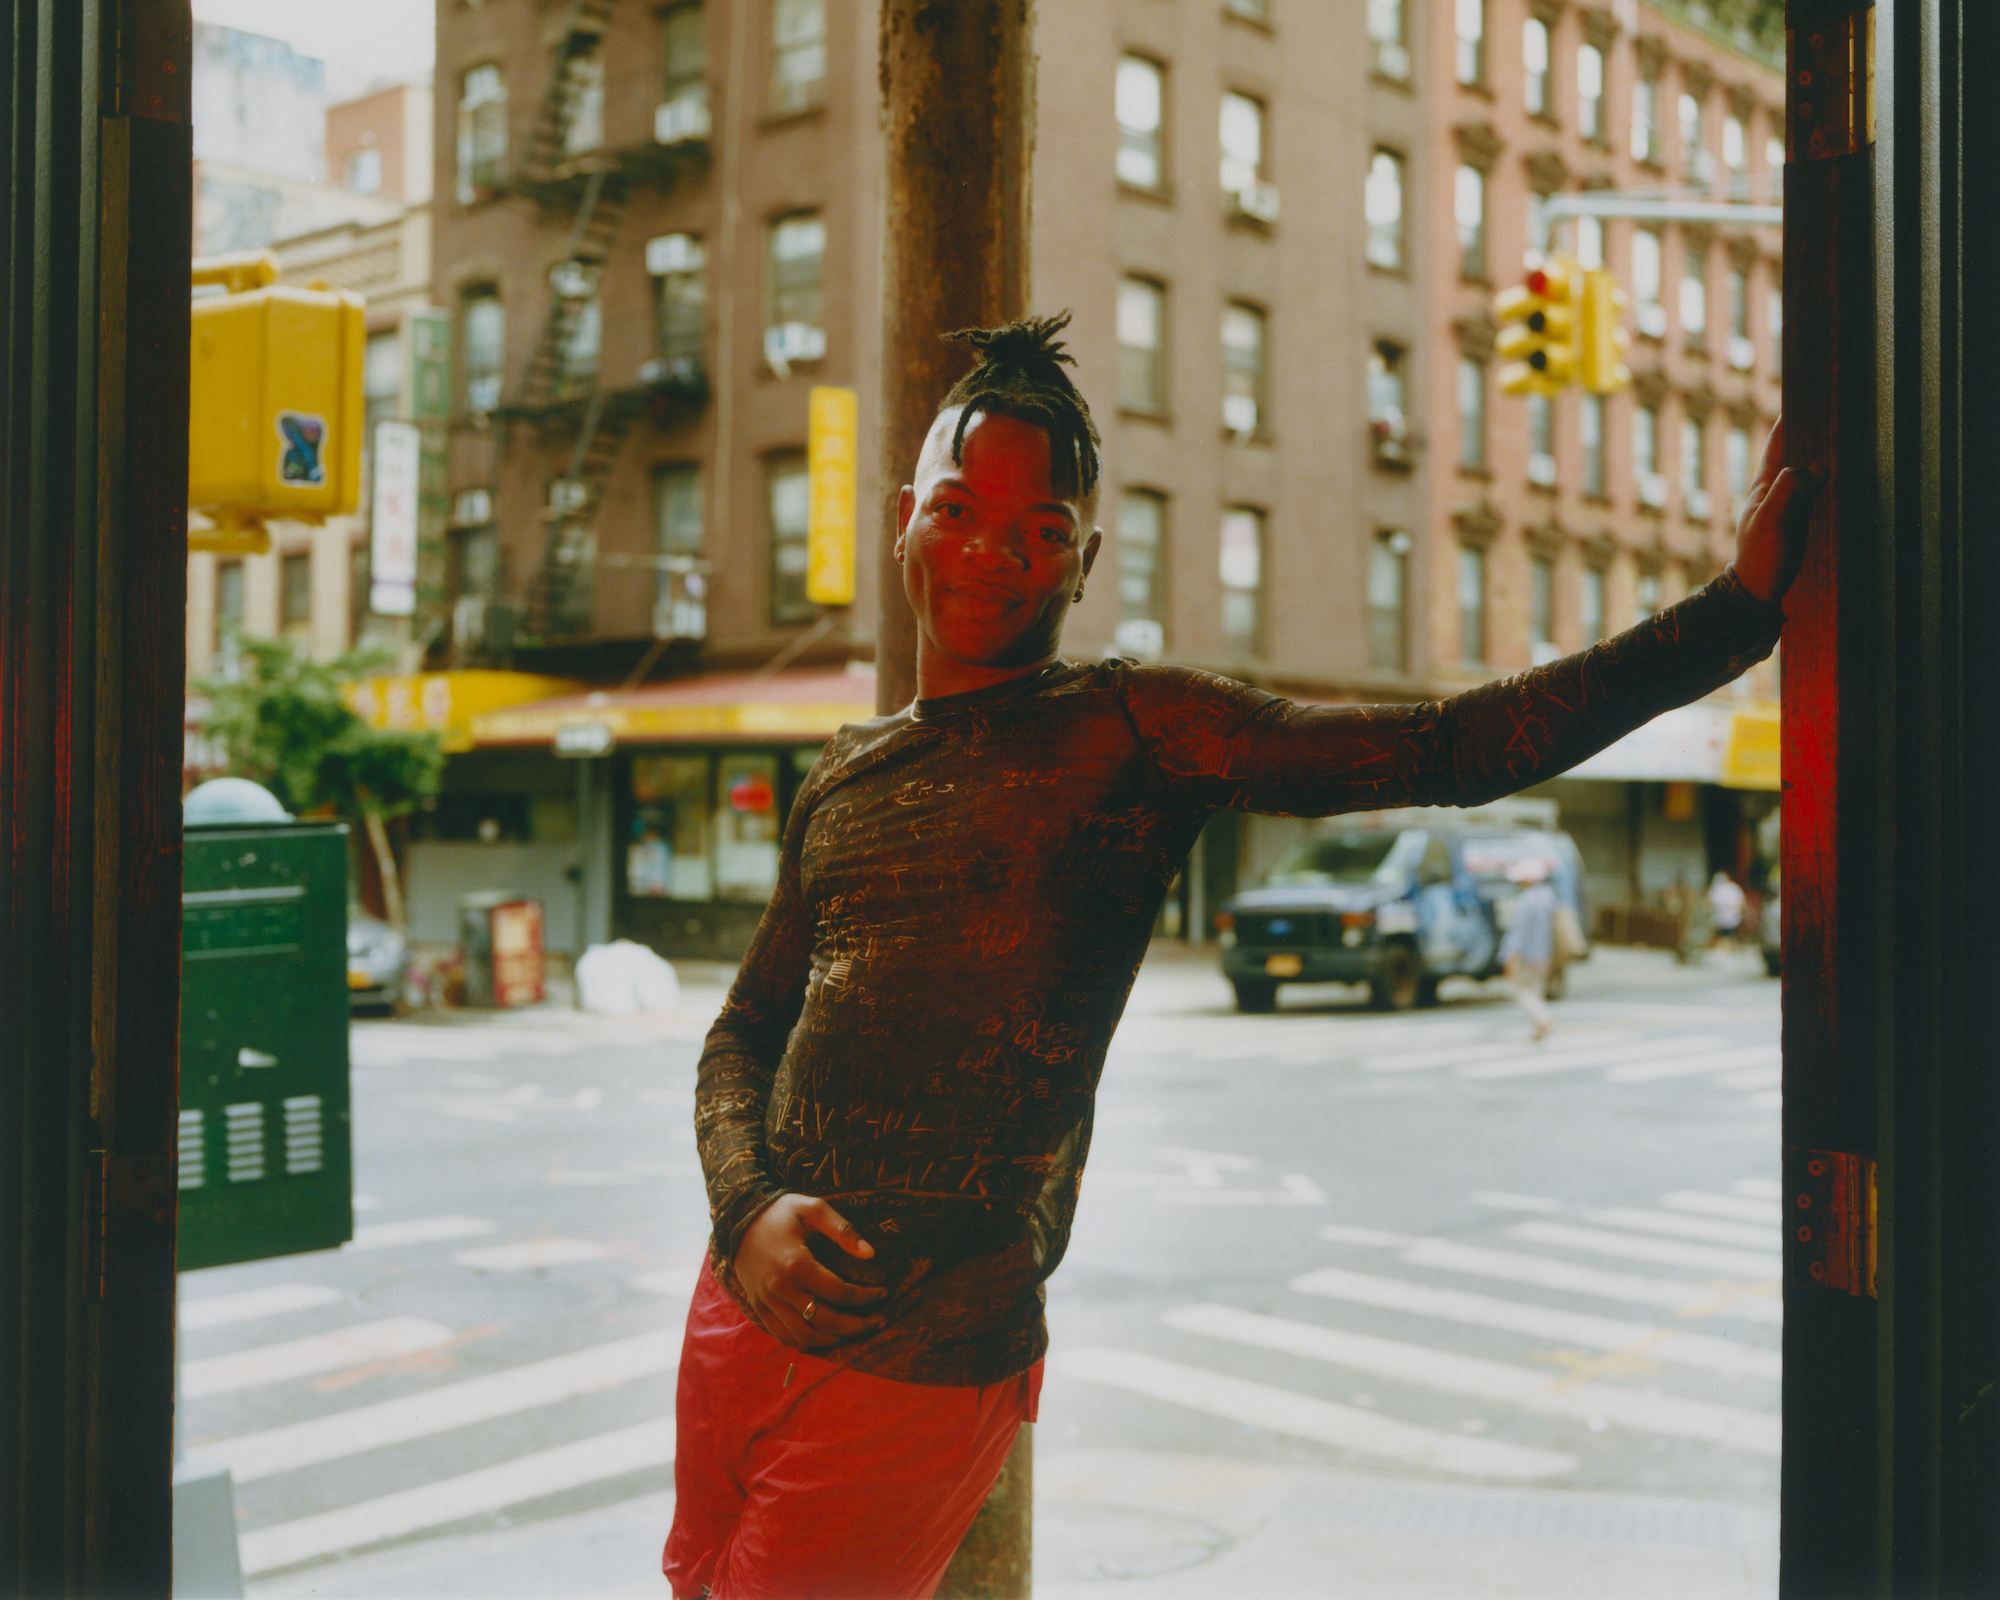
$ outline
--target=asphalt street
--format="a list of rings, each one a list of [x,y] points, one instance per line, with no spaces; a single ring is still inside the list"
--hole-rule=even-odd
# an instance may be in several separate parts
[[[1778,1420],[1778,989],[1747,956],[1690,969],[1657,952],[1603,950],[1575,973],[1554,1034],[1538,1047],[1500,986],[1450,982],[1437,1009],[1385,1017],[1342,988],[1288,992],[1277,1016],[1236,1017],[1211,956],[1163,946],[1147,964],[1108,1064],[1074,1241],[1048,1292],[1053,1343],[1036,1440],[1036,1594],[1044,1600],[1105,1596],[1728,1597],[1775,1595]],[[680,1323],[707,1226],[689,1119],[694,1062],[727,971],[693,968],[674,1016],[607,1020],[560,1009],[359,1021],[354,1028],[358,1236],[345,1250],[188,1274],[183,1280],[183,1431],[188,1450],[232,1466],[245,1564],[255,1596],[662,1596],[656,1558],[671,1510],[672,1405]]]

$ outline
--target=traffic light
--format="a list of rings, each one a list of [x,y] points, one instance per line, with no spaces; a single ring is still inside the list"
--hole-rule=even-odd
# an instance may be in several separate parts
[[[190,548],[232,553],[262,553],[270,548],[265,518],[281,518],[314,523],[358,508],[363,420],[362,373],[366,336],[363,300],[349,291],[278,285],[276,257],[263,251],[194,262],[193,285],[222,290],[196,299],[192,305],[188,504],[212,525],[190,533]]]
[[[1557,394],[1575,381],[1579,367],[1576,266],[1568,257],[1554,255],[1542,266],[1530,271],[1524,285],[1504,291],[1495,299],[1495,312],[1502,325],[1494,348],[1505,361],[1499,378],[1503,394]]]
[[[1620,324],[1627,299],[1610,270],[1594,269],[1583,273],[1580,342],[1581,346],[1580,375],[1584,389],[1595,394],[1610,394],[1630,383],[1632,375],[1622,360],[1630,339]]]

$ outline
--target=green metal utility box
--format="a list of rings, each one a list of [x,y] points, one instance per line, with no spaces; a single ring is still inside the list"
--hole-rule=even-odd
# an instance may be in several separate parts
[[[239,803],[255,785],[219,779],[189,797],[185,838],[183,960],[178,1147],[179,1268],[187,1270],[335,1247],[353,1236],[346,938],[348,851],[344,825],[291,820],[266,793],[267,809]],[[204,789],[242,784],[222,805],[200,806]]]

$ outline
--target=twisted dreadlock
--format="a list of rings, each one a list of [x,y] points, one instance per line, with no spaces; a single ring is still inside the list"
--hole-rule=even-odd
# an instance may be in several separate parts
[[[961,407],[952,442],[952,460],[961,463],[964,435],[975,412],[1002,413],[1043,429],[1050,441],[1052,486],[1059,495],[1087,500],[1093,496],[1100,474],[1099,435],[1086,402],[1062,368],[1076,364],[1056,337],[1070,322],[1070,311],[1051,317],[1027,317],[994,329],[966,329],[944,335],[945,342],[970,344],[981,359],[949,392],[939,411]]]

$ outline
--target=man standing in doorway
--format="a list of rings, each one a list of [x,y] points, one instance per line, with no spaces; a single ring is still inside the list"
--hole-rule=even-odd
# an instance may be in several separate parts
[[[676,1597],[914,1600],[929,1596],[1035,1405],[1046,1339],[1042,1285],[1062,1259],[1081,1183],[1098,1077],[1165,892],[1207,818],[1222,808],[1315,815],[1416,804],[1477,805],[1557,774],[1658,713],[1728,682],[1775,645],[1814,487],[1781,470],[1775,434],[1741,528],[1736,566],[1698,594],[1585,653],[1444,702],[1384,707],[1303,707],[1192,669],[1061,658],[1061,628],[1098,555],[1099,438],[1056,338],[1067,317],[960,335],[981,359],[945,400],[898,506],[897,556],[919,625],[918,698],[902,712],[841,730],[802,787],[785,829],[778,885],[700,1062],[695,1126],[714,1219],[711,1250],[691,1307],[678,1391],[677,1505],[664,1565]]]

